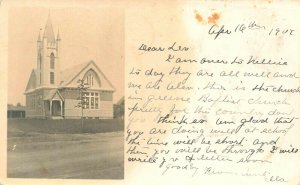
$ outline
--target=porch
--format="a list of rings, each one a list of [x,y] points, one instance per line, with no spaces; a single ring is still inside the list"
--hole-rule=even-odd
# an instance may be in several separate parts
[[[50,91],[49,96],[48,96],[44,98],[44,102],[45,118],[52,119],[63,119],[64,117],[64,99],[61,95],[58,90],[54,90],[56,91]]]

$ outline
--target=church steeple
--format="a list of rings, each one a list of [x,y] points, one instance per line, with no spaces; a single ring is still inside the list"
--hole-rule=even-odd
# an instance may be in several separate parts
[[[55,42],[55,38],[53,29],[50,16],[50,13],[49,13],[46,25],[44,31],[44,33],[43,38],[47,38],[47,41],[50,42]]]
[[[60,79],[60,39],[59,32],[56,40],[54,33],[50,17],[50,14],[49,14],[43,34],[43,38],[38,37],[37,46],[38,44],[37,53],[37,71],[38,76],[37,78],[39,86],[44,87],[50,88],[55,87],[59,85]]]
[[[56,39],[57,41],[61,41],[60,34],[59,35],[59,30],[58,30]]]

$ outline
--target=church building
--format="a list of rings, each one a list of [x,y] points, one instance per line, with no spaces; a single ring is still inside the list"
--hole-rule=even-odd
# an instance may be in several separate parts
[[[65,70],[60,71],[60,66],[64,65],[62,60],[61,62],[61,39],[58,31],[56,38],[55,36],[49,15],[44,31],[43,36],[39,35],[37,41],[37,68],[32,70],[25,92],[26,98],[26,117],[31,118],[56,119],[77,119],[82,117],[97,119],[108,119],[113,118],[113,92],[115,91],[114,87],[94,61],[88,61]],[[84,87],[87,89],[81,93],[79,89],[80,81],[84,81]],[[81,107],[81,102],[83,102]]]

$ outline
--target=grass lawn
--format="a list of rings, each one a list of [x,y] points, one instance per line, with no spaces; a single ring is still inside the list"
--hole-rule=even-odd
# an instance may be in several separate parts
[[[12,119],[8,121],[7,160],[7,164],[8,170],[7,174],[9,178],[59,178],[63,179],[67,178],[76,179],[124,179],[124,124],[123,120],[84,120],[83,129],[81,125],[81,120],[50,120],[28,119]]]
[[[8,137],[13,136],[20,136],[24,135],[31,133],[36,133],[59,134],[67,134],[90,133],[96,133],[115,132],[124,130],[124,120],[120,119],[101,120],[95,119],[85,119],[83,122],[83,128],[81,123],[81,119],[68,120],[59,120],[27,119],[8,119]]]

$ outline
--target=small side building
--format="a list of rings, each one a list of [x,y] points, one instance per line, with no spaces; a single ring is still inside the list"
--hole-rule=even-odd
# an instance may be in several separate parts
[[[7,118],[9,119],[13,119],[18,118],[16,119],[25,118],[26,114],[25,113],[26,107],[21,105],[16,105],[18,106],[10,105],[11,104],[7,105]]]

